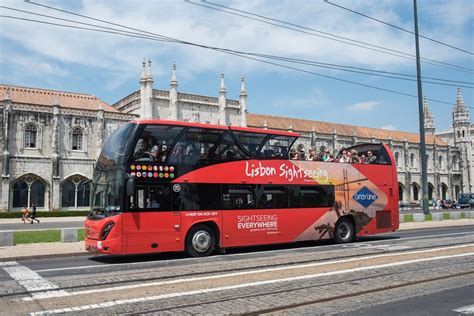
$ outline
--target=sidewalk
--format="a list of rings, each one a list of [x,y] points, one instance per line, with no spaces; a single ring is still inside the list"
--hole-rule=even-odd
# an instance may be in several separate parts
[[[7,247],[0,247],[0,261],[24,260],[31,259],[35,259],[53,257],[69,256],[88,255],[84,248],[84,241],[79,242],[65,243],[45,243],[23,244]],[[463,219],[459,220],[453,220],[420,222],[400,223],[400,230],[406,230],[428,228],[453,227],[474,225],[474,219]]]

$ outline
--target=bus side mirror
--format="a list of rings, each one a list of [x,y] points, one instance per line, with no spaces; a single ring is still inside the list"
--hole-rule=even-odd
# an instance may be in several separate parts
[[[126,188],[126,193],[128,197],[133,196],[134,196],[135,192],[135,179],[134,177],[130,177],[127,179]]]

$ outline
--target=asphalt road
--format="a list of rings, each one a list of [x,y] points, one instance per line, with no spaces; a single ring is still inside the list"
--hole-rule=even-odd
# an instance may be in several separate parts
[[[232,249],[225,254],[204,258],[188,258],[181,254],[162,254],[142,256],[91,256],[67,257],[0,263],[0,315],[14,311],[20,314],[43,312],[85,314],[106,313],[110,314],[145,313],[171,314],[200,313],[277,314],[281,313],[397,315],[455,315],[454,310],[474,304],[474,226],[403,231],[365,238],[353,244],[337,245],[329,242]]]

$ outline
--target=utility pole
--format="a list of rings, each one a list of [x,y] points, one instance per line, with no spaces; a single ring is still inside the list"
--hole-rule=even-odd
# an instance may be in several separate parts
[[[421,77],[421,69],[419,47],[418,27],[417,10],[417,5],[416,0],[413,0],[414,6],[414,17],[415,31],[416,53],[417,76],[418,94],[419,120],[420,128],[420,149],[421,163],[422,185],[422,206],[424,214],[429,214],[428,184],[427,177],[426,145],[425,140],[424,116],[423,109],[423,99]]]

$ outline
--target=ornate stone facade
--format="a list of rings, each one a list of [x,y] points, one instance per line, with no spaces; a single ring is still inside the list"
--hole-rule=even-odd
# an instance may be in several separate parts
[[[134,118],[134,116],[121,113],[99,99],[91,95],[5,85],[0,85],[0,94],[3,98],[0,102],[0,120],[2,124],[0,139],[2,146],[2,158],[1,162],[2,178],[0,189],[0,210],[19,210],[23,205],[36,203],[38,210],[79,209],[87,209],[89,205],[89,187],[94,165],[104,141],[118,126]]]

